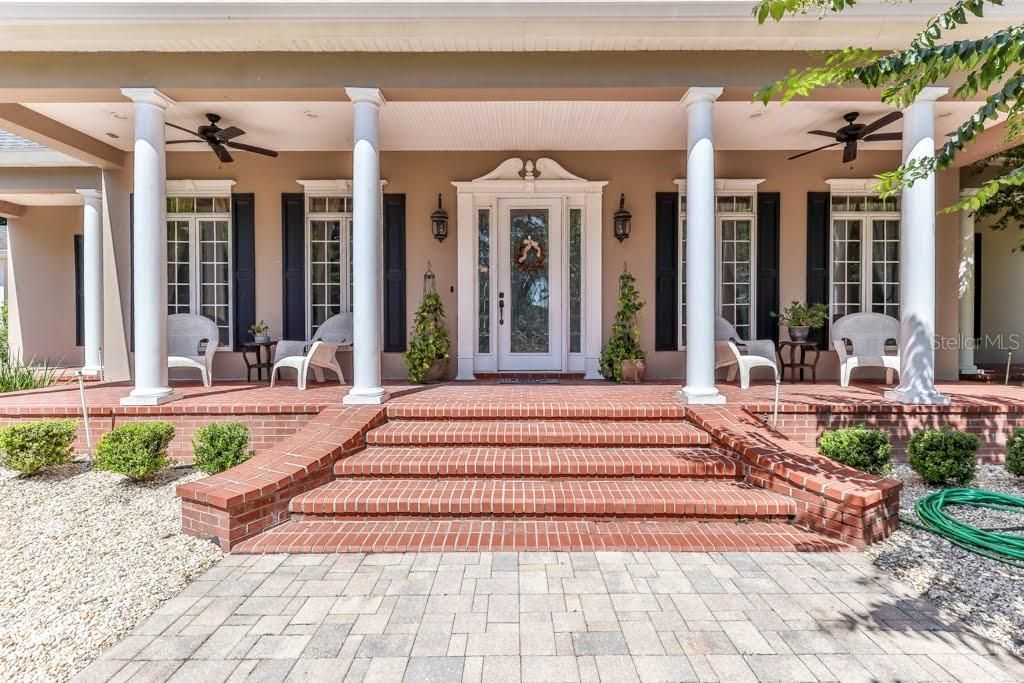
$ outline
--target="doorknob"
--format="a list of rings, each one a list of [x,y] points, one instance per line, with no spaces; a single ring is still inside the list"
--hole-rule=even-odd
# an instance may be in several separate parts
[[[498,296],[499,320],[499,325],[503,325],[503,314],[505,305],[504,294],[503,292],[500,292]]]

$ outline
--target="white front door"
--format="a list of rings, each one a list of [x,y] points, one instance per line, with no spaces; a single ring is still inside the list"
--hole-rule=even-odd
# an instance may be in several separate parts
[[[498,201],[499,228],[496,259],[497,273],[498,353],[498,371],[563,371],[564,355],[564,299],[563,278],[562,203],[560,199],[526,198]]]

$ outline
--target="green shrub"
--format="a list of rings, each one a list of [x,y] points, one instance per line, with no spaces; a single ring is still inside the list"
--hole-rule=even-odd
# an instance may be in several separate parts
[[[231,468],[249,459],[253,453],[249,446],[250,432],[247,426],[238,422],[227,422],[210,424],[197,429],[192,440],[194,455],[194,468],[208,474],[215,474]]]
[[[1007,453],[1005,467],[1008,472],[1016,476],[1024,476],[1024,428],[1014,431],[1007,443]]]
[[[888,433],[884,430],[857,426],[827,431],[822,436],[819,443],[820,453],[833,460],[868,473],[882,476],[887,475],[892,471],[891,456],[891,446]]]
[[[169,463],[167,457],[167,449],[174,435],[174,426],[167,422],[140,422],[124,424],[107,433],[96,445],[96,469],[123,474],[135,480],[142,480],[164,469]]]
[[[57,380],[57,369],[46,364],[40,365],[24,364],[12,359],[0,361],[0,393],[31,390],[53,386]]]
[[[47,466],[68,463],[72,456],[72,446],[77,430],[77,421],[69,419],[61,420],[44,420],[10,425],[0,430],[0,464],[19,473],[30,475]]]
[[[974,479],[976,466],[976,452],[980,444],[979,438],[973,434],[952,429],[948,426],[941,429],[922,430],[914,433],[908,444],[909,461],[911,468],[921,476],[928,484],[941,484],[950,483],[958,485],[966,485]]]

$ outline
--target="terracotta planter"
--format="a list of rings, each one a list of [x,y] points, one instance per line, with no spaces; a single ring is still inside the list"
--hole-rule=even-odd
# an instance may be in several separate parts
[[[646,365],[644,360],[622,360],[621,365],[622,375],[624,383],[639,383],[643,381],[644,376],[646,369]]]
[[[794,326],[788,328],[789,335],[791,340],[797,342],[803,342],[807,340],[810,328],[807,326]]]
[[[433,361],[424,378],[423,383],[428,384],[437,383],[443,381],[447,378],[448,363],[448,359],[442,358]]]

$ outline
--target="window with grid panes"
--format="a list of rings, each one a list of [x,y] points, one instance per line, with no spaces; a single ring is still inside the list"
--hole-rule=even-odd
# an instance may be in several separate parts
[[[351,197],[342,195],[307,195],[306,219],[307,231],[308,300],[309,310],[309,336],[327,319],[339,313],[352,311],[352,272],[351,265],[352,243],[352,230]]]
[[[875,195],[832,194],[831,199],[831,237],[830,244],[831,262],[830,277],[831,281],[830,318],[832,322],[846,315],[858,312],[876,312],[899,318],[900,197],[881,198]]]

